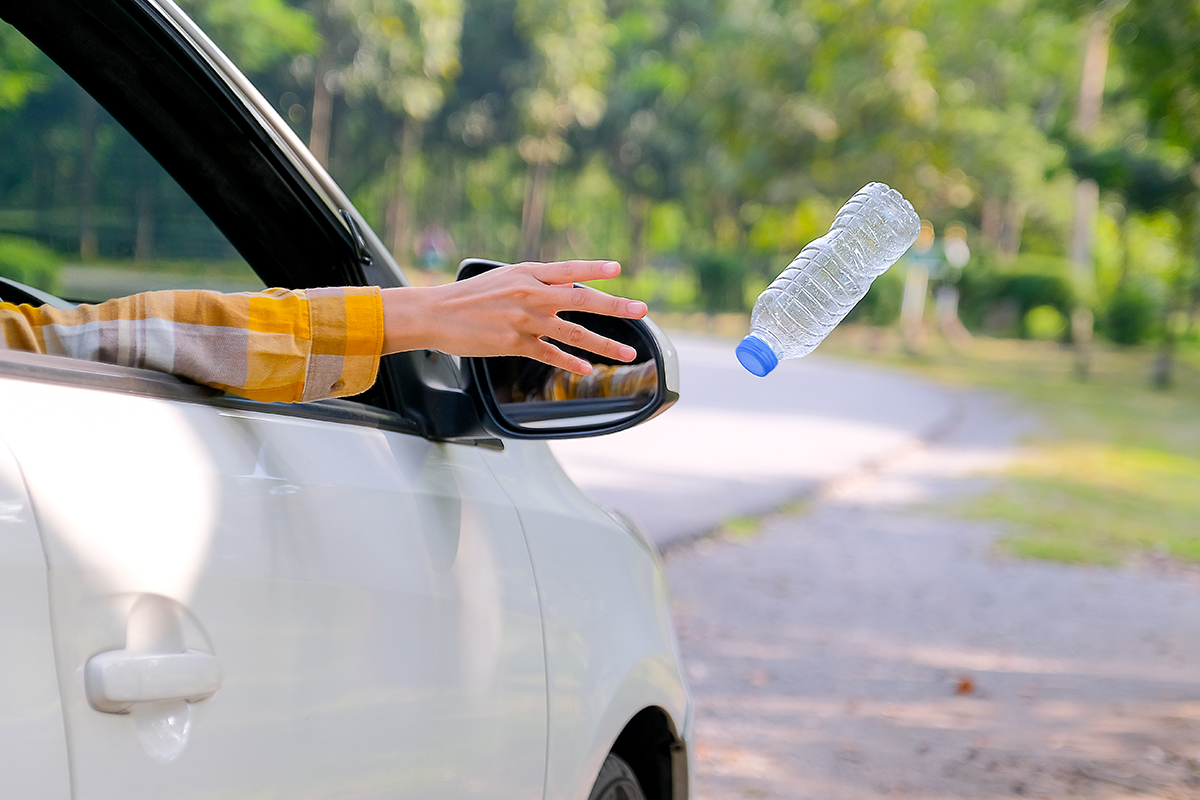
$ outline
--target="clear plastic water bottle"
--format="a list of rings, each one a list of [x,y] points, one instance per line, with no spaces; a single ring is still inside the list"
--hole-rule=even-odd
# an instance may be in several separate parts
[[[796,258],[757,299],[751,317],[751,332],[737,345],[737,358],[747,370],[761,378],[774,369],[780,359],[801,357],[811,352],[864,296],[873,280],[894,264],[915,241],[921,229],[920,219],[910,203],[886,184],[874,182],[857,192],[838,212],[828,233],[805,246]]]

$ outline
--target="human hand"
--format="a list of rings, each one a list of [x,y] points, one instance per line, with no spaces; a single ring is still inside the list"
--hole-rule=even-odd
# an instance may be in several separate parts
[[[597,334],[557,316],[559,311],[576,310],[636,320],[646,315],[646,303],[613,296],[575,283],[615,277],[621,272],[619,264],[609,261],[569,261],[548,263],[524,263],[492,269],[476,277],[443,286],[383,289],[385,353],[429,348],[461,356],[525,356],[584,376],[593,370],[589,361],[572,356],[549,342],[549,338],[620,361],[631,361],[637,353],[633,348]]]

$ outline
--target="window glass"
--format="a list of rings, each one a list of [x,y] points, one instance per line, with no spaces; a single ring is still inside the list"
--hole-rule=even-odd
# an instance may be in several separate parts
[[[211,221],[151,156],[108,114],[69,77],[10,25],[0,23],[0,200],[0,275],[74,301],[92,302],[148,290],[172,288],[205,288],[223,291],[251,291],[263,288],[262,282]]]

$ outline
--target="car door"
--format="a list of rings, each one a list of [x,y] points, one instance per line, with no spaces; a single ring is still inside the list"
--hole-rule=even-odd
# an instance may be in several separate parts
[[[0,764],[5,796],[66,800],[70,795],[65,734],[55,670],[50,621],[46,565],[32,509],[18,465],[6,445],[0,439]]]
[[[544,771],[546,698],[541,626],[530,563],[516,514],[471,445],[433,443],[409,434],[247,405],[225,406],[179,398],[123,375],[125,392],[71,385],[71,368],[55,367],[58,380],[8,380],[0,391],[2,428],[26,478],[49,564],[51,611],[76,798],[290,797],[528,797],[540,795]],[[142,681],[176,681],[168,696],[113,709],[95,686],[97,662],[127,663],[156,659]],[[205,656],[197,668],[169,661],[184,654]]]
[[[396,358],[382,368],[379,389],[359,400],[288,406],[241,401],[158,374],[34,355],[0,353],[0,432],[20,465],[44,550],[57,677],[74,798],[304,797],[534,797],[542,795],[546,752],[546,683],[540,614],[529,555],[515,510],[482,462],[476,444],[433,442],[394,395],[420,358]],[[276,130],[215,69],[216,53],[196,54],[156,5],[102,0],[49,0],[1,12],[88,89],[51,70],[4,128],[7,146],[33,153],[31,173],[73,174],[75,151],[46,149],[46,142],[71,141],[85,117],[98,143],[88,167],[98,177],[92,198],[105,209],[87,234],[103,262],[70,264],[54,276],[59,295],[88,301],[147,288],[197,287],[239,290],[264,285],[311,286],[364,280],[362,243],[328,204],[334,187],[314,188]],[[22,236],[54,244],[77,236],[78,198],[65,181],[37,193],[0,190],[5,220],[28,220]],[[43,686],[42,723],[53,721]]]

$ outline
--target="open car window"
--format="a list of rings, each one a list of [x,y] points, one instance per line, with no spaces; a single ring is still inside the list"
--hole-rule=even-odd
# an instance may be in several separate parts
[[[201,288],[222,291],[252,291],[264,288],[263,281],[188,194],[118,122],[54,62],[8,23],[0,23],[0,73],[5,91],[0,92],[0,262],[0,275],[74,302],[94,302],[143,291],[173,288]]]
[[[266,122],[227,84],[218,70],[168,20],[149,5],[115,0],[51,0],[0,8],[0,268],[0,299],[21,302],[98,301],[149,290],[202,288],[226,292],[253,291],[269,286],[296,289],[364,283],[359,248],[345,223],[283,149]],[[47,378],[174,396],[173,383],[107,373],[113,370],[8,365],[18,371],[55,372]],[[381,381],[351,401],[327,401],[335,405],[399,410],[388,382]],[[324,403],[302,410],[309,415],[329,412]],[[380,423],[411,428],[406,421]]]
[[[238,291],[266,286],[299,289],[345,285],[395,285],[403,279],[371,259],[378,249],[365,244],[347,200],[293,152],[285,134],[244,89],[221,57],[199,46],[181,23],[144,0],[48,0],[0,6],[0,138],[11,132],[23,138],[21,117],[49,104],[58,115],[65,150],[52,182],[33,175],[55,163],[29,156],[45,139],[21,138],[26,152],[9,143],[0,159],[0,239],[9,235],[33,254],[49,252],[58,263],[47,275],[25,268],[17,280],[73,299],[92,300],[147,289],[197,287]],[[417,353],[385,356],[375,385],[352,400],[320,402],[374,407],[392,416],[378,425],[425,432],[447,403],[428,396],[428,359]],[[62,187],[58,234],[34,226],[38,203],[31,187]],[[91,197],[77,198],[83,144],[90,143],[94,181]],[[441,359],[437,383],[457,386],[457,375],[449,359]],[[124,161],[126,177],[100,184],[97,168],[115,169]],[[91,220],[81,219],[81,209],[91,209]],[[95,127],[95,139],[78,135]]]

